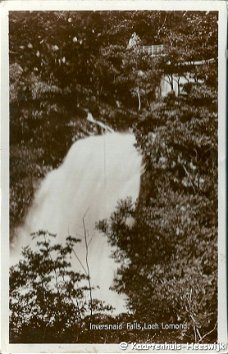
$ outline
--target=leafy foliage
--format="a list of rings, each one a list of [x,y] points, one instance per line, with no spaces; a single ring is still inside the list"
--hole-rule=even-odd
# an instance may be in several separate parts
[[[110,243],[118,248],[112,256],[121,264],[116,278],[115,289],[128,295],[128,305],[137,318],[143,318],[146,322],[152,318],[158,322],[163,321],[169,323],[188,323],[189,332],[183,334],[187,340],[199,341],[213,339],[216,332],[217,302],[217,183],[217,123],[216,100],[216,81],[213,86],[194,84],[186,97],[169,96],[153,106],[152,112],[145,114],[135,127],[138,145],[144,157],[145,171],[143,175],[139,201],[136,207],[129,201],[121,202],[109,221],[101,222],[98,226],[108,237]],[[134,219],[133,223],[128,223],[129,218]],[[205,97],[205,89],[209,97]]]
[[[77,342],[80,335],[87,323],[87,317],[90,318],[88,313],[95,314],[104,311],[111,310],[110,306],[105,305],[98,300],[90,298],[88,294],[91,290],[89,283],[88,275],[73,270],[71,266],[71,259],[74,255],[74,250],[76,243],[81,241],[70,236],[67,237],[65,245],[56,244],[50,239],[56,236],[43,231],[39,231],[33,235],[33,239],[37,239],[37,248],[34,252],[31,247],[27,247],[22,251],[23,259],[16,265],[10,268],[10,334],[12,342],[62,342],[66,341]]]
[[[10,217],[12,238],[16,226],[22,222],[40,180],[51,169],[59,165],[72,143],[83,136],[102,133],[85,119],[88,111],[117,130],[133,129],[137,140],[137,146],[144,158],[144,168],[138,205],[132,205],[130,200],[122,201],[109,220],[101,221],[98,226],[108,237],[109,242],[116,248],[113,256],[120,265],[114,286],[117,291],[125,293],[128,297],[128,307],[133,313],[133,317],[122,314],[118,320],[125,322],[134,319],[172,323],[188,323],[188,330],[180,333],[165,332],[170,339],[184,341],[214,341],[216,337],[217,297],[217,130],[217,12],[178,11],[88,12],[10,12]],[[139,341],[148,339],[148,333],[137,334],[133,332],[111,333],[89,331],[85,314],[89,305],[84,303],[84,293],[89,290],[80,286],[80,281],[87,280],[82,275],[71,271],[69,261],[73,239],[65,246],[52,246],[46,240],[40,243],[41,250],[36,254],[30,249],[24,250],[24,260],[11,271],[11,322],[14,332],[11,337],[19,341],[49,341],[87,342],[89,335],[92,342],[118,341],[135,338]],[[128,40],[134,31],[138,34],[143,45],[164,44],[167,52],[162,57],[152,57],[133,48],[127,49]],[[163,98],[157,92],[160,80],[165,75],[170,78],[171,89],[173,80],[185,77],[187,81],[183,86],[182,94],[177,97],[173,91]],[[114,317],[98,314],[94,322],[114,321]],[[59,266],[50,257],[51,252],[59,253]],[[160,333],[156,332],[155,340],[168,341]],[[63,286],[62,278],[63,273],[66,280]],[[64,314],[69,312],[69,321]],[[55,310],[53,304],[60,305]]]

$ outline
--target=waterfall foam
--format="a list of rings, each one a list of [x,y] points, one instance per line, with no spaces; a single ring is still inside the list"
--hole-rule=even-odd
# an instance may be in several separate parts
[[[138,198],[140,185],[141,157],[134,146],[135,138],[133,134],[108,133],[101,136],[93,136],[80,140],[73,144],[61,166],[49,173],[43,181],[35,196],[33,204],[27,216],[25,223],[18,231],[17,243],[14,248],[13,263],[18,260],[21,247],[30,243],[29,233],[41,230],[45,230],[57,234],[56,243],[63,243],[66,237],[70,235],[83,240],[76,245],[79,258],[84,264],[86,250],[83,238],[83,217],[88,235],[91,240],[89,246],[89,260],[92,285],[101,287],[96,292],[96,297],[116,307],[117,312],[123,311],[125,307],[124,297],[110,290],[117,265],[111,257],[111,247],[108,243],[106,238],[95,229],[95,222],[109,217],[115,209],[118,200],[131,196],[133,202]],[[76,258],[72,263],[75,270],[82,270],[79,262]]]

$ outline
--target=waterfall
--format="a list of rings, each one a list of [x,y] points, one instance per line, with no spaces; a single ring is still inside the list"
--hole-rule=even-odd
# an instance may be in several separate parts
[[[76,252],[84,264],[86,249],[83,237],[83,217],[90,242],[89,247],[89,259],[91,282],[92,286],[99,286],[100,289],[96,290],[95,297],[112,305],[120,312],[125,309],[125,301],[124,297],[109,289],[112,284],[117,265],[110,256],[111,248],[105,236],[100,234],[95,228],[95,222],[109,217],[114,210],[119,200],[130,196],[135,202],[139,194],[141,163],[141,157],[134,146],[135,140],[134,134],[107,133],[100,136],[92,136],[78,141],[73,144],[60,167],[47,174],[36,194],[23,226],[18,231],[17,241],[15,244],[12,258],[14,263],[19,260],[21,247],[30,243],[30,233],[40,230],[46,230],[57,235],[56,243],[64,243],[65,238],[69,235],[83,240],[76,244]],[[74,270],[84,271],[76,257],[72,262]]]

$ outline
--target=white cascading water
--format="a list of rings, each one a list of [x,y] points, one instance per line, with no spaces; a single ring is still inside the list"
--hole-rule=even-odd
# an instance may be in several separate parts
[[[133,134],[122,134],[113,132],[98,136],[93,136],[80,140],[73,144],[61,166],[47,175],[36,194],[33,204],[27,216],[24,226],[19,229],[12,259],[14,264],[19,260],[21,249],[31,241],[30,233],[40,230],[46,230],[51,233],[57,234],[56,242],[64,244],[68,235],[82,239],[81,243],[76,243],[76,252],[81,261],[85,265],[86,246],[84,238],[83,217],[89,239],[92,238],[89,244],[88,259],[90,268],[91,286],[100,286],[95,292],[94,297],[114,306],[117,313],[126,310],[124,297],[109,289],[112,284],[117,265],[110,256],[111,248],[105,236],[100,234],[95,228],[95,222],[109,217],[116,207],[118,201],[130,196],[134,202],[138,198],[140,185],[140,176],[142,161],[141,157],[134,146],[135,138]],[[71,260],[74,270],[84,271],[76,258]]]

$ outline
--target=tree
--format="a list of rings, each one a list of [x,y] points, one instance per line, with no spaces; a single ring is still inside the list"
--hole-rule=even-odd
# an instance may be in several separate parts
[[[217,83],[209,79],[202,84],[196,83],[190,87],[187,95],[183,97],[164,98],[152,106],[152,111],[144,115],[135,128],[138,146],[144,157],[145,171],[142,178],[141,193],[138,203],[135,207],[130,201],[123,201],[108,221],[101,222],[98,226],[107,236],[110,243],[118,249],[112,255],[120,265],[115,284],[117,291],[125,293],[128,297],[128,305],[137,318],[148,321],[152,318],[156,322],[177,323],[187,323],[189,331],[181,333],[187,341],[192,340],[197,342],[215,340],[217,319],[217,126]],[[134,219],[133,223],[128,223],[129,218]]]
[[[42,231],[33,234],[33,238],[37,240],[37,249],[33,250],[29,246],[22,251],[23,259],[19,263],[10,269],[10,337],[12,342],[77,342],[91,316],[102,312],[111,310],[110,306],[104,304],[97,299],[93,299],[91,294],[93,289],[90,287],[89,275],[86,273],[77,272],[71,268],[71,258],[76,256],[76,243],[81,241],[68,235],[65,245],[55,244],[52,239],[56,236],[49,233]]]

